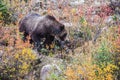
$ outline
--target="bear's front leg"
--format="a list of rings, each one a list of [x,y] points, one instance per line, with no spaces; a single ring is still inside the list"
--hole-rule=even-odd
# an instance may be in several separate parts
[[[46,38],[44,43],[45,47],[47,44],[50,48],[50,46],[54,40],[54,36],[50,35],[46,35],[45,39]]]
[[[41,48],[42,45],[39,43],[41,43],[41,39],[40,39],[39,35],[35,34],[33,34],[32,33],[31,38],[34,43],[34,49],[38,49]]]

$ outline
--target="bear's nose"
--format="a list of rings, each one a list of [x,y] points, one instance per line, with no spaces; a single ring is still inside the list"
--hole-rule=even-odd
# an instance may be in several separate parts
[[[60,35],[60,40],[64,41],[66,39],[67,33],[63,33],[65,34]]]

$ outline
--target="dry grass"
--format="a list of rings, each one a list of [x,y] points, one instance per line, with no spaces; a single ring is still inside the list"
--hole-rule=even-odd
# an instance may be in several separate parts
[[[100,14],[104,14],[100,12],[99,15],[95,14],[96,15],[92,15],[92,10],[95,11],[97,7],[93,6],[92,7],[92,3],[81,5],[77,7],[72,7],[68,5],[67,4],[64,8],[59,2],[59,8],[55,10],[50,7],[46,10],[46,13],[49,14],[54,15],[57,19],[58,20],[62,22],[66,22],[72,24],[67,27],[66,28],[68,33],[68,37],[71,42],[71,44],[69,48],[71,50],[68,55],[67,53],[66,55],[65,50],[62,50],[62,55],[65,55],[64,59],[62,59],[66,61],[66,66],[64,70],[63,71],[64,73],[62,77],[63,80],[112,80],[116,79],[120,72],[118,71],[119,69],[119,57],[120,59],[119,52],[119,33],[118,24],[112,24],[112,22],[106,23],[105,21],[109,16],[105,14],[101,18]],[[13,25],[13,24],[5,26],[2,26],[2,24],[0,24],[0,42],[5,43],[3,44],[0,43],[0,49],[4,54],[3,53],[1,58],[1,52],[0,55],[0,79],[7,80],[17,79],[22,80],[25,75],[29,74],[30,70],[34,67],[30,64],[36,59],[34,53],[33,55],[32,49],[33,45],[29,44],[29,41],[30,37],[28,37],[28,41],[25,42],[25,43],[21,40],[21,36],[18,30],[18,26],[18,22],[16,22],[17,25]],[[27,10],[23,11],[23,7],[27,4],[23,0],[21,4],[15,0],[13,6],[13,2],[11,8],[15,8],[20,14],[19,15],[19,21],[24,15],[28,13],[28,9],[31,8],[30,3],[27,7],[26,5]],[[110,12],[110,11],[106,5],[102,6],[103,5],[99,6],[102,7],[99,9],[105,9],[104,13]],[[93,43],[94,38],[97,33],[101,28],[101,32],[97,38],[95,43]],[[60,53],[59,49],[58,51],[54,52],[55,51],[48,51],[48,54],[52,52],[53,54],[48,55],[51,57],[51,55],[57,55],[54,53]],[[84,36],[80,37],[75,35],[76,33],[78,34],[82,32]],[[82,37],[82,41],[78,41],[81,39]],[[38,12],[42,15],[43,13]],[[108,11],[107,9],[103,7],[107,7]],[[75,53],[73,54],[72,50]],[[107,59],[111,59],[112,60],[107,60]],[[59,79],[60,78],[56,79],[59,80]],[[103,59],[105,60],[100,60]]]

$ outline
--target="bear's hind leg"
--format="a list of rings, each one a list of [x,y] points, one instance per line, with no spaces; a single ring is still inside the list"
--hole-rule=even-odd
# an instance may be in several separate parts
[[[23,38],[22,38],[25,43],[27,41],[27,37],[29,34],[28,35],[25,31],[23,34]]]

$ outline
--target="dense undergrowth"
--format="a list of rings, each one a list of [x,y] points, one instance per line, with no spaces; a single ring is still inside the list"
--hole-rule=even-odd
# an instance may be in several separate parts
[[[52,45],[52,49],[50,50],[46,48],[41,48],[40,53],[36,54],[33,49],[33,45],[29,44],[29,40],[24,43],[21,39],[23,34],[18,31],[18,22],[27,12],[28,14],[28,10],[22,10],[21,5],[22,4],[25,8],[29,9],[30,8],[31,10],[30,3],[29,5],[23,0],[21,0],[21,4],[16,0],[12,0],[14,1],[10,4],[13,6],[9,6],[9,0],[7,3],[5,0],[1,0],[0,3],[0,56],[0,80],[27,80],[26,76],[30,75],[28,80],[39,80],[34,77],[35,74],[30,73],[37,69],[35,68],[38,58],[38,54],[40,54],[54,58],[54,55],[60,54],[63,56],[59,58],[65,61],[65,65],[61,63],[60,67],[63,73],[59,76],[53,73],[50,75],[48,80],[119,80],[120,78],[120,26],[119,21],[118,14],[114,14],[113,10],[106,4],[102,5],[100,5],[98,10],[98,8],[99,7],[93,6],[89,7],[87,3],[83,5],[79,5],[78,7],[72,7],[68,5],[67,4],[63,6],[62,2],[58,4],[59,10],[54,10],[50,5],[46,10],[46,12],[39,12],[37,13],[43,14],[47,13],[48,14],[54,15],[57,19],[61,21],[62,19],[64,22],[68,22],[71,24],[70,27],[66,27],[68,34],[67,38],[68,37],[71,43],[69,46],[67,46],[68,51],[66,53],[66,49],[63,49],[58,46],[57,46],[54,41]],[[19,13],[15,21],[16,21],[14,26],[12,22],[11,21],[11,11],[9,11],[9,7]],[[95,11],[98,11],[98,14],[93,14],[91,13]],[[107,22],[108,18],[112,19],[111,21]],[[88,0],[88,3],[89,3],[90,0]],[[107,14],[107,13],[111,13],[112,14]],[[12,14],[14,13],[13,11]],[[2,24],[7,24],[5,25]]]

